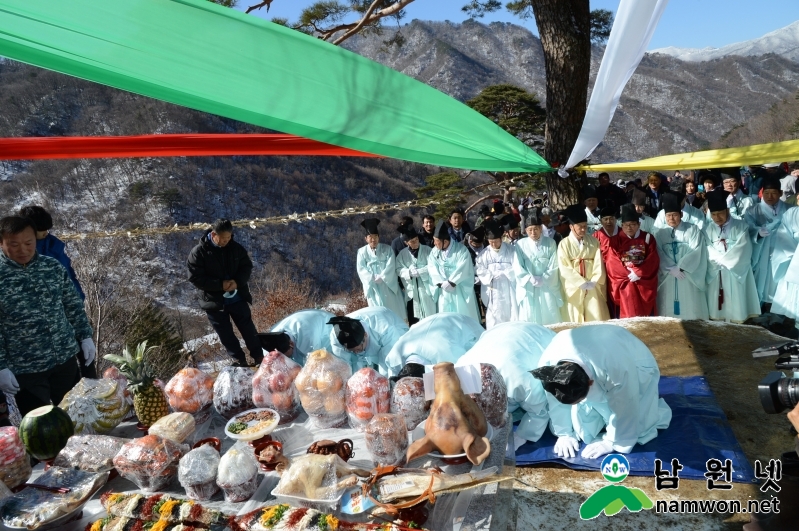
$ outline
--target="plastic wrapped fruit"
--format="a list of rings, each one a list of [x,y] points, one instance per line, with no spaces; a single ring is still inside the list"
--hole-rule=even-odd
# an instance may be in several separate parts
[[[107,434],[117,426],[126,417],[130,410],[130,403],[125,394],[125,389],[121,381],[116,379],[96,379],[82,378],[64,397],[59,406],[67,413],[74,423],[76,434]]]
[[[69,438],[65,447],[55,458],[53,465],[58,467],[78,469],[88,472],[105,472],[113,469],[113,459],[128,440],[121,438],[104,435],[76,435]]]
[[[214,386],[214,381],[212,377],[199,369],[188,367],[181,370],[169,380],[165,388],[165,392],[170,406],[174,411],[193,414],[197,413],[205,407],[212,403],[214,396],[213,390]]]
[[[249,499],[254,493],[258,486],[258,472],[259,466],[252,450],[247,451],[242,447],[235,446],[227,451],[220,461],[218,470],[217,483],[224,491],[225,500],[229,502],[240,502]]]
[[[114,458],[113,463],[115,467],[123,477],[133,482],[142,490],[149,492],[157,491],[164,487],[177,475],[179,461],[184,452],[185,447],[170,440],[154,435],[148,435],[125,444]]]
[[[220,461],[220,456],[216,449],[209,445],[203,445],[191,451],[180,459],[178,476],[180,484],[184,487],[189,498],[201,501],[209,500],[219,489],[216,483],[217,474]]]
[[[184,412],[177,412],[162,417],[153,424],[149,429],[149,433],[155,435],[171,440],[177,443],[182,443],[195,431],[195,422],[194,418],[191,414]]]
[[[27,481],[31,475],[31,471],[30,460],[20,438],[16,427],[0,427],[0,481],[9,488],[13,488]]]
[[[400,465],[404,463],[408,444],[408,432],[404,418],[400,415],[383,413],[374,416],[365,429],[366,446],[372,456],[375,466],[383,466]]]
[[[501,428],[505,425],[507,417],[507,388],[503,378],[494,365],[490,364],[480,363],[480,369],[482,386],[482,390],[480,394],[472,394],[470,395],[484,414],[488,423],[497,428]]]
[[[411,431],[424,421],[428,417],[430,410],[430,401],[425,400],[424,384],[422,378],[414,377],[406,377],[399,380],[395,385],[391,393],[390,412],[394,414],[400,414],[405,418],[407,429]]]
[[[346,390],[346,404],[347,412],[351,426],[359,431],[363,431],[373,416],[379,413],[388,413],[390,404],[389,383],[388,379],[371,368],[363,368],[358,371],[347,381]]]
[[[253,390],[252,384],[253,372],[247,367],[225,367],[219,375],[213,387],[213,400],[214,406],[218,413],[227,419],[231,418],[235,415],[254,407],[252,400]]]
[[[302,367],[290,358],[275,350],[265,356],[252,381],[254,405],[259,408],[269,408],[278,412],[281,424],[290,422],[296,418],[302,410],[299,392],[295,386],[294,382]]]
[[[345,382],[351,377],[351,370],[349,364],[336,357],[332,354],[324,350],[317,350],[309,354],[306,360],[306,364],[297,376],[294,383],[299,392],[302,406],[318,428],[330,428],[342,426],[347,421],[345,398]]]

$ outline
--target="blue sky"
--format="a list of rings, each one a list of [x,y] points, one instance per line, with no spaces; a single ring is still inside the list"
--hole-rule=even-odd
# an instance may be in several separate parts
[[[799,19],[799,0],[670,0],[650,45],[650,49],[672,46],[699,48],[708,46],[717,47],[759,37],[771,31],[784,27]],[[415,18],[423,20],[448,20],[458,23],[466,18],[460,9],[467,0],[416,0],[406,8],[406,23]],[[254,13],[265,18],[282,17],[295,21],[302,8],[312,4],[314,0],[275,0],[268,14],[262,9]],[[523,25],[536,33],[534,21],[522,21],[503,9],[503,11],[484,17],[483,22],[505,21]],[[592,0],[591,9],[603,8],[615,12],[620,0]],[[260,2],[255,0],[239,0],[238,10]]]

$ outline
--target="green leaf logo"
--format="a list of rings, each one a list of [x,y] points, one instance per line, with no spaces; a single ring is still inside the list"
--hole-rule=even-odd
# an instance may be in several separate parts
[[[654,505],[652,501],[642,490],[635,488],[630,488],[620,485],[609,485],[599,490],[589,497],[580,507],[580,517],[585,520],[589,520],[595,518],[604,511],[607,516],[612,516],[618,513],[625,507],[631,512],[637,512],[651,509]]]

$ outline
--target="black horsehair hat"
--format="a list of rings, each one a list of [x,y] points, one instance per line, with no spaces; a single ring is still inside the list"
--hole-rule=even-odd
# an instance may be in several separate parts
[[[380,220],[376,218],[370,218],[363,220],[360,224],[366,231],[367,235],[379,235],[378,227]]]
[[[354,348],[363,343],[365,335],[365,331],[360,321],[346,316],[338,316],[330,319],[327,324],[332,325],[337,339],[341,345],[348,349]]]
[[[575,362],[561,361],[556,365],[540,367],[532,371],[533,376],[541,381],[545,390],[551,394],[560,402],[564,404],[575,404],[587,396],[590,385],[590,380],[584,369]]]
[[[268,352],[271,352],[275,350],[285,354],[290,348],[290,336],[284,332],[269,332],[265,333],[258,333],[258,337],[260,341],[262,348]]]

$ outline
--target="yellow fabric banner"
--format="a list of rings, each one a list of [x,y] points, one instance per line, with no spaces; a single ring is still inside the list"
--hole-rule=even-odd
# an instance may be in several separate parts
[[[799,159],[799,140],[791,140],[782,142],[694,152],[661,156],[633,162],[589,165],[577,166],[577,170],[605,172],[616,171],[669,170],[680,170],[714,168],[735,167],[772,163],[791,162]]]

